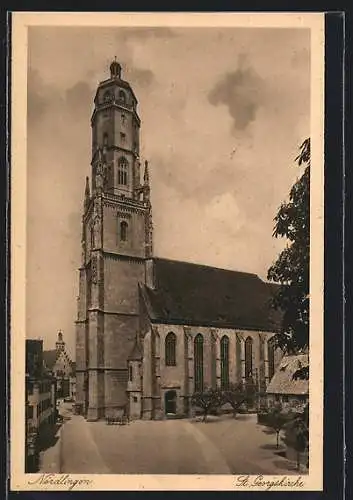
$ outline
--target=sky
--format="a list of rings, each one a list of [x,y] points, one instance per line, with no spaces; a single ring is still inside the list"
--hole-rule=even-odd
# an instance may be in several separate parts
[[[28,40],[27,173],[27,338],[43,338],[45,349],[54,348],[57,332],[62,329],[70,355],[75,358],[75,325],[78,288],[78,270],[81,254],[81,222],[86,174],[90,175],[91,132],[90,125],[93,100],[98,83],[109,77],[109,65],[116,55],[123,68],[123,78],[130,83],[139,101],[138,108],[141,119],[141,160],[149,160],[154,228],[154,251],[156,256],[255,273],[266,280],[267,270],[285,244],[272,237],[273,219],[280,204],[287,199],[291,185],[301,173],[294,161],[300,145],[310,132],[310,30],[301,28],[136,28],[30,27]]]

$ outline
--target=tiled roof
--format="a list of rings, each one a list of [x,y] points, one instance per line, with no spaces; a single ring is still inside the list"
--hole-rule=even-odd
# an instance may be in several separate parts
[[[56,362],[58,358],[58,354],[55,348],[51,350],[49,350],[43,351],[43,357],[44,365],[47,370],[52,371]],[[64,353],[69,361],[71,366],[71,372],[75,374],[76,364],[76,363],[71,361],[68,355],[64,352]]]
[[[279,330],[280,315],[270,308],[270,301],[276,289],[275,285],[264,282],[257,275],[248,273],[221,269],[197,264],[154,258],[155,290],[144,285],[140,285],[143,298],[151,321],[175,324],[203,325],[261,330],[274,332]]]
[[[309,366],[309,358],[308,354],[299,354],[297,355],[285,356],[283,357],[279,366],[269,384],[267,389],[267,393],[274,394],[303,395],[308,394],[309,386],[308,380],[294,379],[293,376],[299,369]]]

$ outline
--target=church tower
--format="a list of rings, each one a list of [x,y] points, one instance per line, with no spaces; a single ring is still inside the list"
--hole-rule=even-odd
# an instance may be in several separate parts
[[[138,334],[139,322],[138,282],[145,282],[145,261],[152,256],[152,223],[148,163],[145,161],[143,179],[140,170],[140,120],[137,109],[138,103],[130,84],[122,79],[122,68],[116,60],[110,64],[110,77],[99,84],[94,100],[94,109],[91,120],[92,140],[91,179],[86,178],[82,223],[82,252],[78,304],[78,315],[76,323],[76,351],[77,403],[82,403],[87,419],[94,420],[103,417],[112,409],[124,406],[127,401],[126,391],[128,379],[127,360]]]

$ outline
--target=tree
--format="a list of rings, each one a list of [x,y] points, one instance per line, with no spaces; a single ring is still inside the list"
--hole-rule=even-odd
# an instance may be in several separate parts
[[[276,337],[277,345],[287,352],[292,354],[308,347],[309,315],[309,260],[310,238],[310,139],[308,138],[302,144],[296,161],[299,167],[304,167],[303,173],[291,188],[288,202],[282,203],[274,220],[275,224],[273,236],[285,238],[289,241],[286,247],[280,254],[277,260],[268,270],[268,279],[279,284],[279,288],[273,299],[272,307],[283,312],[281,331]]]
[[[252,405],[256,396],[256,390],[255,385],[252,381],[248,381],[244,383],[240,382],[235,384],[230,384],[222,393],[223,404],[229,403],[232,407],[233,411],[233,417],[235,418],[237,414],[239,409],[243,404]]]
[[[309,446],[309,433],[308,418],[308,414],[305,409],[303,414],[298,416],[288,423],[286,427],[286,433],[284,441],[285,441],[286,445],[292,447],[296,452],[296,458],[298,472],[300,469],[300,462],[301,454],[308,450]]]
[[[272,428],[276,433],[276,448],[280,447],[279,446],[279,436],[280,432],[283,428],[290,418],[289,412],[284,412],[280,406],[276,406],[271,408],[267,416],[265,423],[268,427]]]
[[[192,405],[200,408],[203,412],[203,422],[206,422],[207,417],[212,410],[217,410],[221,406],[222,402],[222,395],[219,389],[207,388],[202,391],[195,392],[192,397]]]

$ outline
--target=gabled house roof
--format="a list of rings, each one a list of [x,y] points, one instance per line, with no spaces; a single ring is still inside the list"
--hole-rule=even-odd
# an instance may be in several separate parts
[[[262,281],[256,274],[221,269],[202,265],[164,259],[154,258],[154,275],[155,285],[153,289],[140,283],[140,289],[150,321],[157,323],[179,324],[249,329],[278,332],[280,324],[280,315],[273,310],[270,305],[271,300],[278,286]]]
[[[61,353],[68,357],[70,364],[71,369],[71,373],[75,373],[76,363],[71,361],[65,352],[59,352],[55,349],[51,349],[53,350],[49,350],[43,351],[43,360],[44,368],[49,371],[52,371]]]
[[[309,381],[304,379],[296,379],[294,376],[298,370],[309,366],[309,354],[299,354],[297,355],[287,355],[283,357],[279,366],[269,384],[267,388],[267,394],[274,394],[297,395],[307,395],[309,391]]]

